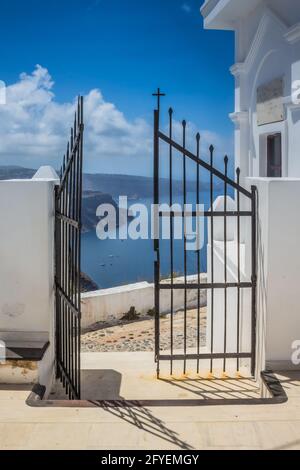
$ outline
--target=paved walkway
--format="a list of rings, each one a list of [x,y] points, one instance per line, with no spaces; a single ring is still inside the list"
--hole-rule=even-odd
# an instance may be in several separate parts
[[[183,361],[174,361],[173,374],[170,378],[169,361],[161,362],[160,369],[160,380],[157,379],[154,358],[154,354],[149,352],[111,352],[107,353],[81,353],[81,378],[82,386],[81,395],[84,400],[136,400],[141,401],[145,400],[158,401],[177,400],[181,401],[192,400],[204,400],[211,399],[216,400],[225,399],[229,400],[240,399],[261,399],[261,387],[252,379],[246,378],[237,378],[235,373],[225,379],[218,378],[208,379],[208,373],[201,369],[202,375],[197,375],[196,361],[187,361],[187,374],[183,375]],[[65,399],[65,393],[62,387],[58,385],[54,389],[49,399]]]
[[[255,405],[239,406],[233,405],[225,406],[177,407],[115,409],[89,408],[84,409],[68,408],[31,408],[25,405],[28,389],[14,389],[2,387],[0,391],[0,449],[166,449],[300,449],[300,373],[281,373],[279,376],[290,400],[283,405]]]
[[[129,351],[154,351],[154,317],[145,316],[135,321],[126,321],[122,320],[109,323],[105,322],[100,322],[83,332],[81,339],[82,352],[111,352],[116,351],[120,352]],[[197,328],[198,320],[198,314],[197,309],[187,311],[187,347],[192,348],[197,346],[198,334]],[[184,313],[180,311],[174,314],[173,336],[174,349],[182,349],[184,338]],[[161,350],[166,350],[170,348],[170,327],[171,317],[168,313],[167,315],[162,316],[160,323],[160,342]],[[202,308],[200,312],[200,346],[205,346],[206,336],[206,308]]]

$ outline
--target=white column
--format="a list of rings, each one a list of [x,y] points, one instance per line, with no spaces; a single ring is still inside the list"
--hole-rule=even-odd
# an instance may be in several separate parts
[[[234,136],[235,138],[235,166],[240,168],[241,172],[241,184],[244,184],[244,178],[249,175],[250,170],[249,165],[249,115],[247,99],[247,87],[246,82],[247,78],[244,69],[244,63],[237,63],[232,66],[230,70],[235,79],[235,112],[229,115],[235,126]]]

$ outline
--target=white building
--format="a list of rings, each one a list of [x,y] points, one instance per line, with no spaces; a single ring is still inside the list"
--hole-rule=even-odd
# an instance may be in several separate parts
[[[206,0],[201,9],[206,28],[213,29],[231,30],[235,32],[235,63],[230,70],[235,78],[235,110],[230,116],[235,124],[235,155],[237,165],[241,167],[242,176],[267,177],[300,177],[300,101],[296,89],[300,90],[300,4],[298,0]]]
[[[300,318],[299,314],[300,298],[300,246],[299,242],[300,222],[300,92],[300,0],[206,0],[201,9],[205,28],[235,31],[235,63],[230,69],[235,78],[235,110],[230,116],[235,124],[235,164],[241,168],[242,184],[257,187],[258,199],[258,248],[257,252],[258,270],[257,309],[258,365],[261,371],[266,365],[275,369],[295,366],[292,360],[293,347],[300,338]],[[223,268],[220,262],[220,274]]]

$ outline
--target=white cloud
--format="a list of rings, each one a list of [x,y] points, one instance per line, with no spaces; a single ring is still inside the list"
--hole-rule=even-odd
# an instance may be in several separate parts
[[[18,82],[7,87],[7,104],[0,106],[0,164],[17,164],[37,167],[46,162],[56,167],[60,165],[73,120],[76,100],[66,103],[58,103],[55,99],[53,88],[54,82],[46,69],[38,65],[31,75],[21,74]],[[136,157],[143,155],[150,156],[151,146],[151,127],[142,118],[131,121],[127,120],[122,112],[117,109],[115,105],[104,100],[100,90],[93,89],[85,97],[85,160],[95,160],[95,169],[99,159],[127,156]],[[98,163],[98,171],[102,167]],[[89,166],[93,166],[92,161]]]
[[[54,83],[47,69],[37,65],[35,69],[31,74],[21,74],[18,82],[7,87],[7,105],[0,105],[0,164],[8,165],[13,164],[36,168],[43,164],[49,164],[56,168],[60,167],[73,121],[76,99],[72,102],[60,103],[56,101],[53,91]],[[112,103],[106,102],[100,90],[94,88],[84,97],[85,143],[85,167],[86,171],[146,174],[151,174],[152,168],[152,126],[143,119],[128,120],[122,112]],[[202,145],[203,151],[208,148],[209,144],[214,143],[220,150],[224,148],[227,142],[214,133],[206,130],[202,132]],[[188,126],[190,136],[195,135],[198,129],[190,122]],[[194,149],[194,140],[187,140],[190,148]],[[175,124],[175,129],[179,127],[179,123]]]
[[[187,13],[191,13],[191,6],[189,4],[185,3],[183,3],[181,7],[184,12]]]

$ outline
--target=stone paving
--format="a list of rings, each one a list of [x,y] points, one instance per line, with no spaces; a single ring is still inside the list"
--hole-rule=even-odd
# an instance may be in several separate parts
[[[83,352],[121,352],[150,351],[154,351],[154,317],[146,316],[133,321],[120,320],[111,323],[103,322],[97,323],[87,330],[83,331],[81,339],[82,349]],[[193,348],[197,347],[198,333],[197,325],[198,321],[198,314],[197,309],[187,311],[187,348]],[[184,312],[181,311],[174,314],[173,323],[173,333],[174,349],[182,349],[184,341]],[[161,317],[160,326],[160,340],[161,350],[168,350],[170,347],[170,333],[171,315],[168,314]],[[205,346],[206,336],[206,308],[200,309],[200,347]]]

